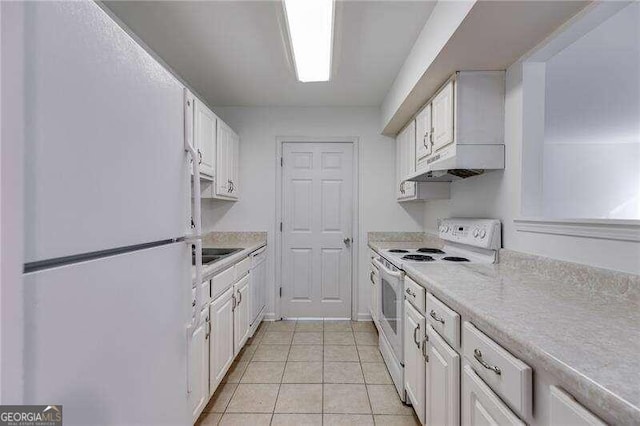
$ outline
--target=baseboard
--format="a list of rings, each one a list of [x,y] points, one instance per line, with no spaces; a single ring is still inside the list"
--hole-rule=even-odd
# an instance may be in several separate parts
[[[263,320],[264,321],[274,321],[276,320],[275,315],[276,314],[272,312],[270,313],[265,313]]]
[[[358,314],[357,315],[357,321],[372,321],[372,317],[371,317],[370,313],[360,313]]]

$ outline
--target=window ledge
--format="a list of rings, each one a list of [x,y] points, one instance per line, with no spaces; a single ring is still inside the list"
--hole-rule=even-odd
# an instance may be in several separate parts
[[[640,220],[595,219],[555,219],[533,218],[519,218],[514,220],[516,231],[525,232],[562,235],[613,240],[640,242]]]

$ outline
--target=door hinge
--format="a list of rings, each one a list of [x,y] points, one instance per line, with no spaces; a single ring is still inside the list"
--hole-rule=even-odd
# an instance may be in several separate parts
[[[279,296],[281,299],[282,295],[282,287],[280,287],[279,290]]]
[[[283,230],[283,224],[284,223],[280,222],[280,232],[284,231]]]
[[[280,160],[280,166],[283,167],[283,157],[281,157]]]

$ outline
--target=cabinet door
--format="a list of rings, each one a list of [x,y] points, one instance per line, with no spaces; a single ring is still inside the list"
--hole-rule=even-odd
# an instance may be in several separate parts
[[[234,334],[235,338],[234,351],[237,354],[246,342],[249,336],[250,312],[250,298],[249,275],[246,275],[233,285],[237,301],[234,313]]]
[[[432,116],[433,138],[433,151],[435,152],[454,142],[454,81],[450,81],[443,88],[434,98],[432,102]]]
[[[202,174],[214,178],[216,139],[216,116],[200,101],[196,99],[195,102],[195,141],[199,156],[200,166],[200,171]]]
[[[431,152],[432,145],[431,144],[431,131],[432,127],[431,118],[431,104],[428,104],[418,115],[416,118],[416,163],[417,165],[424,161]],[[424,163],[425,167],[426,163]]]
[[[224,122],[220,121],[218,124],[216,150],[216,193],[218,196],[229,197],[231,187],[230,183],[231,179],[229,172],[230,138],[230,130]]]
[[[403,140],[405,136],[404,130],[397,135],[396,140],[396,197],[399,201],[404,198],[403,180],[402,182],[403,175],[404,161],[404,145]]]
[[[405,385],[405,389],[407,396],[411,402],[417,415],[420,420],[421,424],[425,424],[425,420],[426,364],[422,354],[421,343],[425,328],[425,318],[407,301],[405,301],[405,323],[404,350],[405,364],[404,369]]]
[[[233,311],[234,308],[233,287],[231,287],[211,303],[210,308],[211,335],[210,336],[210,364],[209,368],[210,374],[210,394],[213,393],[232,363],[235,355],[234,351],[233,328],[234,324]]]
[[[193,332],[191,345],[190,364],[190,383],[191,391],[188,396],[193,421],[195,422],[202,411],[209,398],[209,376],[208,372],[209,368],[209,312],[205,309],[200,313],[202,324]]]
[[[462,424],[466,426],[487,425],[520,425],[524,426],[524,424],[499,398],[483,381],[473,370],[469,365],[465,365],[463,370],[462,387]]]
[[[229,177],[231,183],[231,189],[230,196],[236,199],[238,198],[239,190],[239,136],[232,131],[230,133],[229,159],[228,161]]]
[[[415,120],[413,120],[406,129],[407,133],[404,143],[405,143],[405,151],[404,153],[405,157],[404,177],[414,173],[416,169],[416,133]],[[406,198],[415,198],[416,192],[416,182],[406,181],[404,186]]]
[[[458,426],[460,422],[460,355],[447,344],[430,325],[427,325],[428,343],[428,352],[427,375],[429,379],[427,383],[426,402],[428,409],[426,415],[428,425]]]

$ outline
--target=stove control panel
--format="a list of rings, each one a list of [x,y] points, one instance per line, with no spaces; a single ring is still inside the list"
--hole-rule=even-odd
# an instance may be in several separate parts
[[[439,235],[441,239],[486,249],[497,250],[501,248],[501,224],[499,220],[489,219],[469,219],[463,218],[457,219],[454,218],[450,219],[444,219],[440,220]]]

